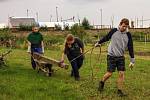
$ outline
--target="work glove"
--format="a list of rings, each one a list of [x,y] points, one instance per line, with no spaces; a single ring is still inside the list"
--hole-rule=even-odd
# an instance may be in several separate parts
[[[132,71],[134,64],[134,63],[130,62],[129,66]]]
[[[132,70],[134,66],[135,60],[136,59],[132,58],[131,57],[129,66],[131,70]]]
[[[102,45],[97,42],[97,43],[93,46],[98,47]]]

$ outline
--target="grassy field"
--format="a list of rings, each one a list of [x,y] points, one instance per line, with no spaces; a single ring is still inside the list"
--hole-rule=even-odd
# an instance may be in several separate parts
[[[30,63],[30,56],[26,52],[26,50],[14,49],[12,53],[7,57],[7,65],[9,66],[4,66],[0,68],[0,100],[150,100],[150,74],[149,76],[150,68],[150,43],[145,44],[140,42],[135,43],[136,59],[136,63],[133,71],[128,68],[129,58],[128,54],[126,54],[126,70],[125,85],[124,90],[129,96],[121,98],[117,96],[116,93],[117,88],[116,87],[117,72],[115,72],[111,78],[107,81],[104,93],[100,93],[97,91],[98,83],[101,78],[106,71],[106,51],[107,47],[106,45],[102,47],[102,51],[101,58],[98,60],[99,48],[96,48],[91,56],[92,59],[90,59],[90,53],[87,54],[84,64],[81,69],[80,72],[81,77],[81,81],[77,82],[72,78],[70,77],[70,73],[71,67],[67,70],[62,69],[54,66],[55,71],[52,77],[48,77],[41,73],[37,73],[37,71],[32,69]],[[61,53],[61,49],[54,49],[52,50],[46,50],[45,55],[56,59],[60,59]],[[2,52],[8,49],[5,48],[1,48],[0,51]],[[92,46],[87,46],[86,49],[87,51]],[[141,52],[145,52],[146,55],[141,54]],[[92,76],[92,70],[94,74],[92,78]]]

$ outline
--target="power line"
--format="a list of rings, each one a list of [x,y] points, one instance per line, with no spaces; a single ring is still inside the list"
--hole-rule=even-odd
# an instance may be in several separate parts
[[[150,19],[143,19],[141,20],[137,20],[140,21],[150,21]]]

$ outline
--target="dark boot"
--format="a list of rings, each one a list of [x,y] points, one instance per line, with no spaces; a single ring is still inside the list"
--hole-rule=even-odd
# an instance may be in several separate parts
[[[99,83],[98,91],[101,91],[99,92],[103,91],[104,87],[104,83],[105,82],[101,81]]]
[[[33,69],[36,70],[36,66],[32,66]]]
[[[75,77],[75,81],[80,81],[80,77]]]
[[[117,95],[121,97],[128,96],[121,91],[123,90],[118,89],[117,94],[119,94]]]

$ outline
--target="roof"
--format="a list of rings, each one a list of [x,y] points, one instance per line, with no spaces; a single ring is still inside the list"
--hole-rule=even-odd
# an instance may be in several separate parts
[[[35,25],[36,23],[34,18],[22,17],[11,17],[9,18],[9,22],[12,28],[13,27],[19,27],[21,25]]]

